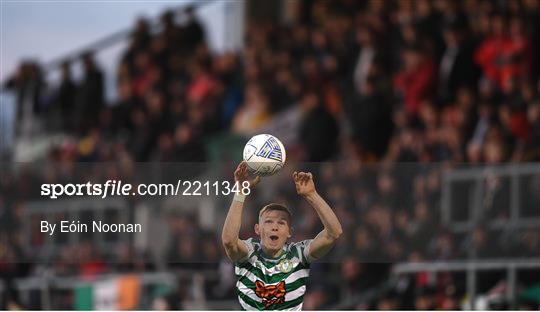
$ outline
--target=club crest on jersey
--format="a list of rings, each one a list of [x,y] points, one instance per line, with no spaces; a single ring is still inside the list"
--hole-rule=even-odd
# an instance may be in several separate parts
[[[262,148],[258,151],[257,156],[262,157],[269,159],[275,160],[281,162],[283,158],[281,149],[278,142],[273,138],[271,136],[264,144]]]
[[[291,260],[287,259],[284,259],[280,261],[277,266],[278,270],[284,273],[286,273],[290,272],[293,268],[293,263]]]

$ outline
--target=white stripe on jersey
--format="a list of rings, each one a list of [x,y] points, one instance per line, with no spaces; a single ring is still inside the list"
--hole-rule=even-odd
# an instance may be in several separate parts
[[[292,283],[299,279],[299,278],[308,277],[309,275],[309,269],[301,269],[297,271],[292,273],[285,279],[285,283],[287,284]],[[235,273],[239,275],[247,277],[250,281],[254,283],[258,280],[260,280],[258,276],[251,272],[247,269],[243,268],[240,269],[236,268]],[[279,280],[278,282],[265,284],[268,285],[275,285],[279,283]]]
[[[285,302],[294,300],[295,299],[296,299],[302,295],[303,295],[306,289],[306,286],[304,285],[291,292],[287,292],[285,295]]]

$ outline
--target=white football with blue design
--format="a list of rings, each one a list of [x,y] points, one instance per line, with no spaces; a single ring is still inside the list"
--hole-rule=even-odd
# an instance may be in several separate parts
[[[286,155],[285,149],[281,141],[275,137],[269,134],[258,134],[260,135],[253,136],[245,145],[243,153],[243,158],[251,172],[260,176],[269,176],[275,174],[285,165]]]

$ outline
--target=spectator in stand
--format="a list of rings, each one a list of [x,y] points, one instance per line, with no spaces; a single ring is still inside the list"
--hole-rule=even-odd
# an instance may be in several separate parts
[[[84,77],[82,82],[79,87],[77,103],[77,123],[80,133],[84,133],[97,125],[100,110],[104,108],[105,104],[104,91],[104,79],[102,71],[98,67],[94,59],[93,51],[88,51],[83,54],[81,59],[83,63],[84,73]]]
[[[181,162],[185,162],[204,161],[205,157],[204,147],[202,144],[201,140],[197,137],[193,127],[188,124],[180,124],[176,129],[174,135],[174,145],[172,149],[173,155],[173,160]]]
[[[529,142],[527,144],[526,151],[524,155],[524,161],[536,161],[540,160],[540,101],[537,101],[529,106],[527,114],[528,121],[531,125],[531,134]]]
[[[131,80],[133,84],[133,91],[135,95],[140,98],[143,98],[147,92],[153,88],[158,86],[159,81],[161,73],[159,68],[152,59],[152,54],[148,51],[141,51],[135,55],[135,69]]]
[[[301,108],[304,114],[300,127],[300,141],[304,146],[306,152],[305,159],[310,162],[319,162],[331,159],[338,151],[338,140],[339,130],[338,125],[335,119],[326,109],[322,104],[320,98],[316,92],[308,91],[301,100]]]
[[[427,287],[425,288],[419,289],[415,299],[414,308],[416,310],[435,310],[436,308],[436,300],[435,298],[436,294],[436,290],[431,287]]]
[[[510,20],[509,25],[510,45],[509,49],[512,56],[513,65],[514,67],[512,76],[520,83],[524,82],[528,82],[531,78],[533,67],[533,46],[530,38],[530,34],[521,18],[514,15]]]
[[[259,84],[255,83],[249,83],[245,89],[245,98],[244,102],[238,111],[232,123],[232,130],[237,133],[247,135],[254,134],[256,130],[266,123],[270,118],[270,113],[268,100],[269,100]]]
[[[123,134],[129,133],[132,129],[132,124],[130,120],[130,116],[135,109],[143,107],[142,99],[136,96],[134,92],[134,86],[132,82],[132,77],[129,71],[129,66],[127,62],[122,62],[119,68],[119,70],[117,82],[118,98],[116,102],[113,106],[113,118],[115,121],[116,130]]]
[[[107,269],[107,265],[96,248],[91,241],[86,241],[81,243],[76,247],[74,256],[76,260],[76,265],[78,265],[78,273],[82,279],[93,279],[97,275],[105,273]]]
[[[400,308],[400,304],[398,294],[392,291],[388,291],[381,296],[377,303],[376,309],[380,311],[392,310],[396,310]]]
[[[18,68],[16,73],[6,81],[5,87],[15,93],[17,97],[16,117],[17,123],[15,132],[19,135],[27,136],[32,135],[40,131],[41,116],[45,109],[42,96],[46,86],[40,66],[36,63],[31,61],[24,61]]]
[[[370,77],[373,77],[377,74],[384,74],[380,72],[382,70],[381,65],[384,64],[380,49],[376,46],[377,42],[374,37],[375,36],[374,31],[367,26],[363,25],[356,31],[356,41],[358,45],[359,51],[354,69],[354,74],[353,78],[355,91],[359,94],[364,94],[366,93],[365,89]]]
[[[358,141],[361,152],[365,159],[377,159],[381,157],[385,154],[387,146],[392,134],[393,126],[391,119],[391,107],[383,93],[379,82],[375,76],[371,76],[362,84],[361,93],[353,95],[353,99],[348,104],[347,115],[354,132],[354,136]]]
[[[438,98],[441,105],[445,105],[450,102],[454,101],[459,89],[463,87],[471,88],[475,88],[476,81],[478,80],[479,73],[472,59],[473,51],[473,47],[467,36],[466,31],[453,24],[446,27],[443,31],[443,38],[445,47],[439,64],[438,73]]]
[[[520,233],[519,251],[515,250],[516,254],[520,255],[523,257],[536,257],[540,256],[540,232],[536,229],[529,229]]]
[[[151,36],[148,21],[141,18],[136,21],[133,31],[132,31],[129,45],[127,49],[124,53],[122,59],[121,64],[126,64],[128,72],[131,75],[135,70],[135,56],[139,53],[148,50],[151,40]]]
[[[181,27],[177,24],[176,19],[175,12],[172,10],[167,10],[161,15],[160,20],[162,28],[162,32],[160,33],[164,36],[163,38],[167,45],[171,50],[171,52],[180,52],[182,45],[182,31]]]
[[[221,87],[211,71],[210,63],[208,65],[205,61],[201,60],[191,65],[189,69],[190,78],[190,82],[186,87],[186,98],[189,104],[196,107],[202,111],[204,118],[213,119],[213,116],[218,116],[218,108],[214,98],[218,95],[218,89]],[[219,129],[219,123],[216,127]]]
[[[205,35],[203,27],[201,23],[197,18],[195,14],[195,10],[193,6],[189,6],[185,9],[184,13],[186,21],[184,26],[180,28],[182,43],[182,49],[185,49],[187,51],[192,51],[205,42]]]
[[[407,47],[402,53],[403,69],[397,73],[394,79],[394,87],[401,96],[405,110],[410,117],[416,117],[418,113],[421,103],[425,100],[431,99],[433,95],[433,88],[435,81],[435,68],[434,63],[430,57],[419,47]]]
[[[52,109],[59,114],[53,118],[60,120],[59,128],[69,133],[73,132],[75,130],[74,117],[74,111],[76,103],[77,87],[73,79],[71,72],[71,61],[64,61],[61,66],[61,80],[60,85],[57,90],[54,106]]]
[[[522,25],[520,21],[516,19],[512,20],[510,27],[507,19],[501,14],[494,14],[490,19],[491,26],[489,36],[480,45],[475,53],[475,60],[482,68],[484,76],[506,93],[509,87],[508,84],[512,79],[527,80],[532,62],[531,47],[527,38],[524,34]]]
[[[143,109],[141,108],[135,108],[130,114],[130,131],[129,136],[127,139],[127,144],[130,153],[136,161],[144,161],[148,156],[151,152],[150,148],[152,143],[151,140],[151,135],[152,129],[149,128],[148,118]]]

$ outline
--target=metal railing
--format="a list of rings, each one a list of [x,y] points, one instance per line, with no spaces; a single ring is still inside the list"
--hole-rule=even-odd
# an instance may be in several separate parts
[[[481,223],[483,225],[490,229],[519,229],[535,227],[540,229],[540,217],[523,216],[521,208],[524,200],[520,194],[522,186],[521,178],[528,176],[540,176],[540,164],[512,164],[501,166],[471,167],[461,169],[455,169],[447,171],[443,176],[442,185],[441,208],[441,223],[455,232],[467,232],[472,230]],[[489,190],[486,189],[486,183],[488,179],[498,179],[500,183],[508,183],[508,217],[504,219],[499,219],[487,220],[485,213],[486,201],[486,194]],[[467,183],[468,198],[466,198],[467,203],[467,207],[463,207],[455,204],[454,203],[459,196],[453,196],[452,193],[456,183]],[[453,220],[452,216],[456,209],[463,209],[470,208],[468,220]]]
[[[471,308],[475,310],[475,299],[478,293],[477,273],[484,271],[491,271],[495,270],[504,271],[506,275],[506,281],[505,298],[511,305],[515,305],[517,285],[517,271],[521,269],[540,269],[540,258],[535,258],[531,259],[502,259],[492,260],[470,261],[431,262],[423,263],[404,263],[396,264],[391,271],[394,275],[424,272],[464,272],[466,275],[466,291],[471,300]]]
[[[540,217],[524,215],[522,209],[527,200],[522,194],[524,177],[540,177],[540,164],[509,164],[507,165],[457,168],[445,171],[442,177],[440,216],[442,225],[454,233],[471,234],[476,228],[480,226],[490,230],[511,230],[540,229]],[[423,262],[419,263],[400,263],[395,265],[391,271],[394,275],[424,272],[461,272],[466,274],[466,290],[471,302],[471,308],[475,310],[475,299],[478,295],[478,273],[496,270],[505,272],[506,280],[505,298],[510,304],[515,305],[517,284],[517,271],[525,269],[540,269],[540,258],[518,259],[514,257],[496,259],[484,259],[480,260],[474,257],[460,261]],[[490,218],[487,213],[492,205],[498,205],[504,209],[504,218]],[[489,192],[498,192],[504,198],[503,202],[497,202]],[[458,187],[460,182],[462,187],[460,195]],[[461,212],[461,218],[456,217]]]

